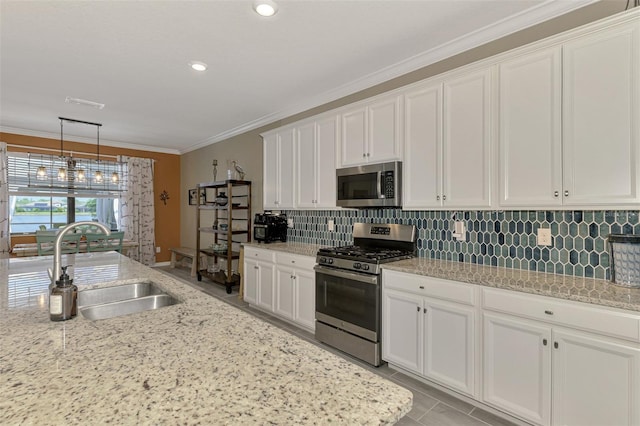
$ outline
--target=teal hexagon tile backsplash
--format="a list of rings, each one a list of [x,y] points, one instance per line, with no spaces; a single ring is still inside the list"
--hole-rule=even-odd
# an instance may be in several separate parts
[[[610,262],[607,241],[608,234],[640,234],[639,211],[403,211],[399,209],[367,209],[363,210],[308,210],[286,211],[287,216],[294,219],[294,229],[288,229],[288,241],[332,246],[352,244],[352,224],[360,222],[398,223],[417,226],[417,255],[422,257],[570,275],[610,279]],[[549,247],[537,246],[537,231],[539,227],[551,228],[553,245]],[[467,227],[466,242],[455,241],[452,234],[454,220],[463,220]],[[327,223],[330,218],[334,220],[335,232],[329,232]]]

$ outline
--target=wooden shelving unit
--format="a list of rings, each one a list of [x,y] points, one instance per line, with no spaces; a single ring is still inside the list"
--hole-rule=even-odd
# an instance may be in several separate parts
[[[240,244],[251,241],[252,230],[251,199],[251,182],[240,180],[226,180],[215,182],[201,183],[197,185],[197,194],[204,192],[206,196],[203,204],[199,205],[197,211],[197,231],[196,244],[198,252],[207,255],[207,264],[202,263],[201,256],[197,256],[197,277],[200,282],[203,276],[218,284],[226,285],[226,293],[231,293],[233,286],[239,284],[240,278],[238,272],[239,264],[234,271],[234,261],[239,261],[240,255]],[[225,250],[214,250],[210,245],[203,246],[202,238],[203,234],[213,234],[213,246],[220,247],[224,245]],[[223,206],[216,204],[216,200],[223,191],[227,197],[227,204]],[[227,230],[221,230],[220,225],[227,225]],[[240,225],[235,227],[234,222]],[[213,270],[208,268],[213,265]]]

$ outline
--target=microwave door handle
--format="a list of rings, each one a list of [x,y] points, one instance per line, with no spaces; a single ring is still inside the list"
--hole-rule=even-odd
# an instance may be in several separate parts
[[[377,179],[378,197],[376,198],[384,198],[384,190],[382,186],[383,182],[382,179],[382,171],[378,171],[377,174]]]

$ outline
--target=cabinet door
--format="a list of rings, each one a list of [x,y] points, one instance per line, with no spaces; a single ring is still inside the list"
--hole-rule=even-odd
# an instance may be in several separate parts
[[[313,208],[317,205],[315,203],[317,196],[317,165],[316,124],[312,122],[296,128],[297,137],[296,144],[297,148],[296,152],[297,162],[296,160],[298,183],[296,193],[296,206],[302,208]]]
[[[401,96],[395,95],[385,99],[378,100],[368,105],[368,133],[366,155],[368,162],[379,162],[402,159],[402,155],[400,111],[401,107]]]
[[[444,85],[444,152],[443,156],[444,186],[443,197],[444,205],[450,208],[468,208],[491,207],[490,185],[491,181],[491,125],[492,121],[491,106],[491,69],[486,69],[446,81]]]
[[[338,141],[338,116],[332,116],[316,122],[316,153],[317,157],[316,162],[316,208],[336,208],[336,148]]]
[[[315,329],[315,274],[312,269],[309,271],[297,269],[295,275],[295,302],[294,321],[313,332]]]
[[[391,290],[384,290],[382,305],[382,356],[385,361],[398,365],[418,374],[422,374],[423,346],[423,329],[422,298]]]
[[[244,300],[248,303],[253,304],[257,304],[257,294],[259,282],[259,277],[258,268],[257,262],[249,260],[244,261]]]
[[[355,165],[366,163],[367,117],[367,108],[363,106],[356,109],[343,113],[341,121],[342,125],[341,150],[340,167]]]
[[[261,262],[257,262],[257,268],[258,280],[257,299],[256,304],[262,308],[271,311],[274,309],[274,265]]]
[[[475,375],[474,366],[475,352],[474,348],[475,342],[474,309],[466,306],[430,300],[426,300],[423,312],[425,319],[424,361],[424,375],[448,387],[459,391],[470,396],[475,396]]]
[[[403,164],[403,209],[415,209],[441,206],[442,182],[441,183],[442,167],[442,84],[438,83],[424,87],[419,87],[404,94],[405,105],[404,110],[405,158]]]
[[[263,201],[264,209],[278,209],[277,204],[279,197],[279,190],[278,185],[279,172],[278,167],[279,163],[278,144],[278,137],[277,132],[264,137],[263,142],[263,157],[264,161],[263,168]]]
[[[565,331],[554,331],[553,368],[553,424],[562,425],[640,425],[640,349],[608,341],[602,338]]]
[[[293,128],[279,133],[279,160],[278,169],[279,173],[278,182],[279,186],[278,209],[293,208],[294,206],[295,176],[294,157],[294,140],[295,132]]]
[[[499,202],[501,206],[558,206],[562,204],[561,84],[561,51],[559,46],[547,50],[528,54],[500,64],[499,69],[500,100],[499,109],[500,197]]]
[[[483,401],[535,424],[550,425],[551,390],[551,328],[539,326],[535,323],[506,316],[484,313],[483,328]]]
[[[637,120],[640,115],[640,28],[636,21],[629,24],[593,34],[565,44],[563,53],[564,93],[563,121],[564,125],[564,203],[570,205],[627,204],[640,202],[638,173],[640,166],[640,127]]]
[[[294,270],[277,264],[276,269],[275,294],[274,313],[288,319],[294,319],[294,285],[295,281],[294,276]]]

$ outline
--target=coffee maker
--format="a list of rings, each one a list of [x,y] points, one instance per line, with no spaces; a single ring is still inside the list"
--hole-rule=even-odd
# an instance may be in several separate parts
[[[276,241],[286,242],[287,230],[287,218],[285,214],[276,214],[266,211],[263,213],[259,213],[255,214],[253,230],[253,237],[255,241],[269,243]]]

